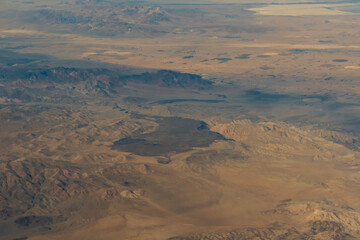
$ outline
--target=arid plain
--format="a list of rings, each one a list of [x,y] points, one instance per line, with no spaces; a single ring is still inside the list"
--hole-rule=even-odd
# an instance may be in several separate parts
[[[150,1],[146,2],[86,0],[72,1],[4,1],[0,5],[0,239],[241,239],[360,239],[360,163],[359,159],[360,71],[360,4],[356,1],[260,1]]]

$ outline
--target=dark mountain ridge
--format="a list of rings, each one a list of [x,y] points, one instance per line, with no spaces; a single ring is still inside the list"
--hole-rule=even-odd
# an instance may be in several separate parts
[[[167,88],[199,89],[198,90],[208,88],[214,83],[205,79],[198,75],[165,70],[161,70],[154,72],[147,72],[139,74],[124,75],[120,71],[103,68],[90,68],[92,69],[80,68],[57,67],[51,68],[46,67],[42,68],[12,67],[0,67],[0,98],[17,99],[24,102],[37,101],[42,101],[41,96],[65,96],[69,94],[76,95],[90,95],[109,96],[118,93],[118,90],[130,84],[144,84]]]

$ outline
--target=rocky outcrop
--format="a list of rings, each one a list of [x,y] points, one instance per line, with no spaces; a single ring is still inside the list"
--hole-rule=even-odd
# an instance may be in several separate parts
[[[202,89],[210,87],[213,83],[213,82],[202,78],[201,76],[194,74],[182,73],[173,71],[165,70],[161,70],[156,72],[148,72],[137,75],[126,76],[122,78],[128,83],[134,83],[132,82],[138,83],[155,85],[163,87],[176,88],[185,88]]]

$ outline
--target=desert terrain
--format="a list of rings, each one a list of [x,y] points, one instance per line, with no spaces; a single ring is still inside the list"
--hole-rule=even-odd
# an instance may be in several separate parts
[[[167,239],[171,240],[224,239],[334,239],[360,239],[360,121],[360,54],[360,3],[354,0],[309,1],[305,0],[251,1],[243,0],[209,1],[151,0],[147,1],[93,0],[30,1],[15,0],[0,2],[0,239],[22,240],[89,239]]]

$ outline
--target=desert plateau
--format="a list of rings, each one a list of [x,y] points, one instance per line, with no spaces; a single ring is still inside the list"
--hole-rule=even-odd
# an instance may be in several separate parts
[[[207,0],[2,0],[0,4],[0,240],[213,240],[360,240],[360,3],[356,0],[225,0],[221,1]]]

